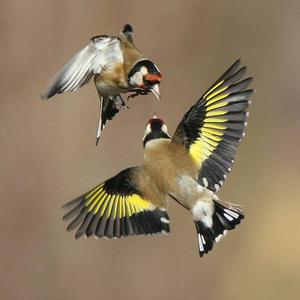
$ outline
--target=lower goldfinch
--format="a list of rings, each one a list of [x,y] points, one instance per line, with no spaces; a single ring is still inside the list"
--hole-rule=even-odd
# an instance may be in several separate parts
[[[246,110],[249,105],[249,98],[254,91],[247,88],[251,81],[251,77],[240,81],[246,71],[246,67],[241,67],[238,60],[230,67],[184,116],[177,128],[173,138],[169,136],[166,124],[160,119],[155,116],[148,122],[143,140],[144,150],[144,160],[141,166],[129,168],[95,187],[87,193],[68,203],[64,207],[70,209],[63,219],[73,219],[66,230],[78,229],[74,237],[95,235],[97,237],[117,238],[132,235],[170,233],[169,219],[166,209],[168,198],[172,198],[190,212],[196,227],[200,257],[210,251],[215,243],[219,241],[226,233],[240,223],[244,216],[243,212],[239,206],[219,200],[215,193],[222,185],[233,164],[237,148],[245,130],[247,114]]]

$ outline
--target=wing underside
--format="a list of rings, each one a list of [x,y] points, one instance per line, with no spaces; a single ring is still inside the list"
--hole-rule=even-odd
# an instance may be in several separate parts
[[[148,235],[165,233],[169,233],[169,219],[166,210],[161,207],[157,207],[152,203],[143,197],[135,183],[133,174],[138,168],[130,168],[121,172],[107,181],[100,184],[89,192],[63,206],[68,209],[68,213],[64,215],[63,219],[71,219],[71,223],[68,225],[67,230],[77,229],[75,236],[77,238],[83,235],[88,237],[94,235],[99,238],[104,236],[108,238],[115,238],[124,237],[130,235],[137,235],[144,234]]]
[[[76,90],[89,82],[93,75],[101,73],[102,69],[107,67],[114,62],[123,62],[123,58],[120,41],[118,38],[111,36],[106,36],[102,35],[91,39],[89,44],[78,52],[53,78],[48,85],[46,89],[41,96],[43,99],[47,99],[57,94]]]
[[[234,161],[238,145],[244,135],[248,113],[246,111],[250,103],[249,99],[254,90],[247,89],[252,79],[252,78],[241,79],[246,72],[246,67],[240,67],[240,62],[238,61],[231,66],[199,100],[186,114],[177,129],[173,138],[173,142],[183,144],[199,168],[198,182],[203,186],[215,192],[220,188],[230,171]]]

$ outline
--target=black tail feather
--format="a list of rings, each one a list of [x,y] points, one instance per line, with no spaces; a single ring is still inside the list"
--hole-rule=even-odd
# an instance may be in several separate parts
[[[131,25],[130,24],[126,24],[126,26],[125,24],[122,32],[125,33],[133,33],[133,29]]]
[[[244,217],[242,210],[236,205],[228,203],[223,202],[219,201],[214,201],[215,209],[213,217],[213,223],[212,227],[208,227],[201,221],[195,221],[199,246],[199,253],[201,257],[209,252],[213,247],[214,243],[218,242],[228,231],[234,229],[236,225],[238,225]]]
[[[133,43],[133,29],[131,25],[130,24],[126,24],[123,29],[122,32],[128,40],[129,41],[132,43]]]

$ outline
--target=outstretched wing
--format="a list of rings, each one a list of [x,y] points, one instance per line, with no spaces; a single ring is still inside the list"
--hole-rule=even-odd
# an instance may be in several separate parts
[[[116,37],[103,35],[92,38],[87,46],[78,52],[53,78],[44,92],[41,96],[43,99],[47,99],[57,94],[69,91],[74,91],[88,83],[92,76],[96,74],[100,74],[103,68],[105,68],[114,62],[123,62],[123,58],[120,40]]]
[[[68,225],[67,230],[78,228],[74,238],[78,238],[84,234],[88,237],[94,235],[100,238],[104,236],[108,238],[117,238],[130,235],[165,233],[169,233],[169,218],[165,209],[157,207],[152,203],[144,198],[138,187],[135,179],[135,175],[138,171],[139,167],[125,169],[110,179],[102,183],[87,193],[68,203],[64,207],[69,209],[68,213],[64,215],[63,219],[72,219],[71,223]]]
[[[248,78],[241,81],[240,80],[246,72],[246,67],[240,68],[240,61],[238,60],[229,68],[185,115],[183,119],[180,123],[171,142],[183,144],[199,168],[199,174],[197,180],[203,187],[206,187],[212,191],[217,191],[223,183],[233,164],[239,142],[244,135],[246,123],[247,114],[246,110],[249,105],[249,98],[252,94],[253,90],[246,89],[253,78]]]

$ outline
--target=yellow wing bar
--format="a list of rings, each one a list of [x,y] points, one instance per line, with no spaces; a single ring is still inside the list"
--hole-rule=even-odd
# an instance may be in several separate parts
[[[105,213],[108,219],[112,214],[114,219],[118,216],[119,218],[126,217],[131,217],[133,214],[138,213],[144,210],[153,210],[155,207],[151,202],[144,200],[140,195],[136,194],[127,195],[113,194],[107,193],[105,189],[104,183],[97,187],[88,194],[91,195],[85,199],[88,199],[85,205],[88,208],[88,212],[91,212],[96,215],[99,211],[101,218]]]
[[[165,209],[156,207],[153,203],[144,198],[135,181],[135,176],[140,168],[136,167],[124,170],[115,176],[97,186],[87,193],[80,197],[64,205],[70,210],[64,217],[64,219],[73,219],[66,230],[71,230],[79,227],[75,235],[76,239],[84,234],[87,236],[95,235],[99,237],[105,236],[109,238],[138,234],[148,234],[165,233],[169,232],[169,219]]]
[[[246,72],[246,67],[239,68],[241,62],[237,61],[231,66],[184,116],[176,131],[172,141],[176,143],[184,144],[199,170],[198,183],[216,192],[222,184],[233,163],[235,157],[237,146],[244,134],[246,122],[247,114],[246,110],[249,104],[249,98],[253,92],[252,90],[246,90],[252,79],[248,78],[244,80],[240,80]]]

